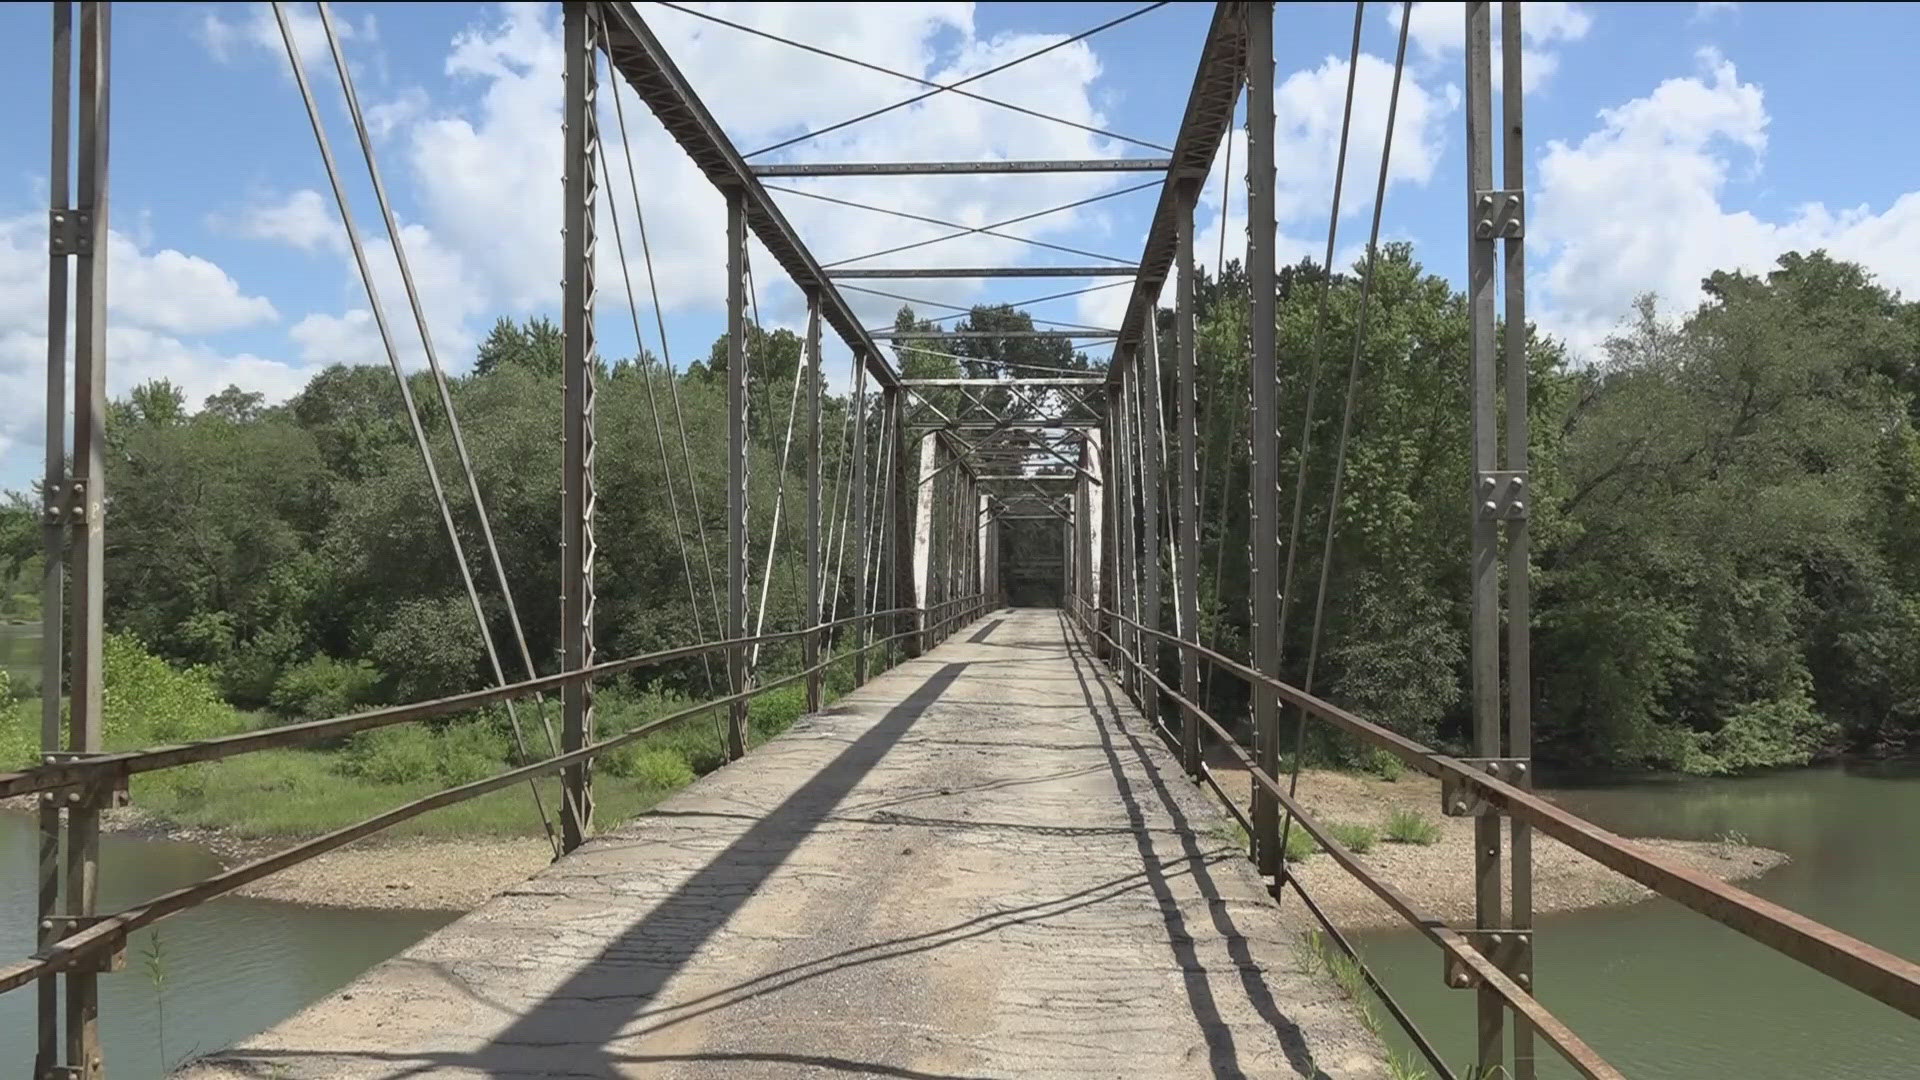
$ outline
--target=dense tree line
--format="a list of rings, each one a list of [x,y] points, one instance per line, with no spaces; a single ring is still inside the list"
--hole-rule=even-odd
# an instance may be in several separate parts
[[[1643,300],[1594,364],[1573,363],[1556,340],[1529,338],[1534,551],[1534,695],[1540,754],[1562,762],[1718,771],[1794,763],[1846,749],[1903,746],[1920,728],[1920,308],[1881,289],[1858,267],[1818,254],[1784,256],[1768,275],[1714,274],[1699,308],[1672,320]],[[168,383],[145,384],[114,405],[110,429],[109,622],[173,663],[203,665],[234,704],[305,716],[468,689],[487,677],[483,654],[392,376],[384,367],[335,365],[282,406],[230,389],[193,410]],[[1399,245],[1386,247],[1376,270],[1314,689],[1419,739],[1456,743],[1465,729],[1468,518],[1467,320],[1463,297]],[[647,355],[599,371],[599,643],[606,657],[716,636],[706,561],[724,589],[724,342],[673,380]],[[537,665],[551,671],[558,650],[559,334],[549,323],[501,321],[451,390]],[[1285,665],[1290,679],[1303,680],[1359,281],[1303,262],[1279,275],[1282,524],[1290,510],[1304,422],[1312,427]],[[1229,653],[1245,653],[1247,281],[1233,264],[1200,290],[1203,635]],[[791,331],[750,331],[754,574],[760,574],[803,347]],[[1025,374],[1090,368],[1066,340],[1008,338],[901,344],[895,362],[913,376]],[[414,388],[490,623],[511,674],[519,664],[433,385],[421,374]],[[801,459],[796,434],[767,625],[796,626],[802,609]],[[0,579],[31,585],[38,531],[25,496],[0,515]],[[824,427],[829,481],[844,472],[846,395],[828,394]],[[980,307],[954,325],[966,329],[1031,329],[1023,312]],[[656,673],[667,688],[701,690],[706,674],[695,661]],[[1212,680],[1213,705],[1232,716],[1244,695],[1232,679]],[[1162,356],[1172,356],[1171,314],[1161,313]],[[1322,286],[1330,288],[1325,329],[1315,330]],[[1316,749],[1336,758],[1353,752],[1329,738]],[[931,325],[903,309],[899,330]]]
[[[1543,757],[1569,763],[1671,767],[1706,773],[1803,762],[1845,749],[1905,746],[1920,730],[1920,437],[1920,304],[1901,302],[1856,266],[1820,254],[1787,254],[1768,275],[1713,274],[1699,308],[1671,321],[1643,298],[1593,365],[1573,364],[1557,341],[1529,336],[1536,747]],[[1467,320],[1463,297],[1397,245],[1384,248],[1375,278],[1316,688],[1332,699],[1419,738],[1458,743],[1466,735],[1468,514]],[[1287,650],[1288,676],[1304,678],[1331,468],[1359,290],[1353,275],[1332,282]],[[1206,631],[1241,653],[1246,633],[1244,432],[1230,442],[1216,416],[1211,451],[1227,445],[1228,465],[1206,491],[1209,561],[1225,546],[1218,588],[1203,569]],[[1282,476],[1291,492],[1298,454],[1321,273],[1308,263],[1281,274],[1279,311]],[[1204,401],[1245,408],[1245,285],[1229,267],[1200,318]],[[1216,702],[1230,708],[1238,686],[1216,688]]]

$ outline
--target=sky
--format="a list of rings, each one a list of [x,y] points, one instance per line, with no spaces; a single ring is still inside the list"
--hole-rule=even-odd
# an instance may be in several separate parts
[[[1588,358],[1642,292],[1676,312],[1697,303],[1699,280],[1713,269],[1765,270],[1782,251],[1821,248],[1862,263],[1891,289],[1920,294],[1920,147],[1893,119],[1920,115],[1920,82],[1904,77],[1920,9],[1902,4],[1525,4],[1529,316]],[[277,27],[267,4],[118,4],[114,13],[108,383],[115,396],[150,378],[171,378],[194,403],[230,384],[284,401],[326,364],[386,362]],[[339,3],[332,8],[438,356],[457,373],[497,317],[556,316],[560,292],[561,70],[559,5]],[[724,202],[634,96],[622,89],[624,146],[611,91],[599,98],[610,167],[599,212],[597,340],[609,359],[633,354],[636,338],[624,282],[630,276],[645,347],[661,353],[625,162],[631,156],[673,363],[702,358],[724,323]],[[23,489],[41,470],[44,406],[50,20],[48,4],[0,4],[0,470],[0,489]],[[942,83],[963,78],[1143,8],[1140,4],[1079,3],[688,4],[741,24]],[[1118,135],[1172,144],[1213,5],[1175,2],[982,79],[967,89]],[[922,92],[918,85],[648,3],[641,10],[737,147],[754,151]],[[1459,283],[1465,263],[1462,4],[1414,4],[1384,211],[1383,238],[1411,241],[1425,266]],[[1276,5],[1279,255],[1321,257],[1355,12],[1348,4]],[[756,161],[952,160],[1152,156],[1155,150],[949,94],[756,157]],[[1123,189],[1151,177],[1106,173],[1017,177],[813,178],[777,185],[974,227]],[[287,5],[404,363],[417,367],[423,355],[313,6]],[[1381,153],[1401,4],[1366,4],[1352,146],[1335,260],[1350,265],[1362,252]],[[1004,231],[1129,262],[1137,258],[1158,190],[1148,187],[1007,227]],[[775,197],[821,262],[848,259],[952,230],[783,192]],[[1237,128],[1201,196],[1196,248],[1207,267],[1243,251],[1245,134]],[[1079,265],[1100,261],[979,234],[861,263],[866,266]],[[1016,301],[1124,279],[853,282],[948,305]],[[750,254],[761,321],[799,328],[802,298],[757,244]],[[1093,326],[1116,326],[1128,291],[1123,285],[1032,306],[1035,316]],[[899,300],[848,292],[869,326],[890,323]],[[828,333],[828,376],[844,385],[849,355]]]

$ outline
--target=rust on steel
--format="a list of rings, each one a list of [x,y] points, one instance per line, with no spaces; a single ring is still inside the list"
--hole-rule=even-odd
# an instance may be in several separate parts
[[[1242,679],[1264,683],[1293,705],[1395,755],[1410,766],[1432,777],[1452,779],[1473,788],[1479,797],[1598,862],[1745,935],[1906,1014],[1920,1020],[1920,965],[1728,884],[1674,864],[1535,795],[1355,715],[1277,679],[1269,678],[1212,650],[1139,625],[1119,615],[1119,620],[1190,651]]]

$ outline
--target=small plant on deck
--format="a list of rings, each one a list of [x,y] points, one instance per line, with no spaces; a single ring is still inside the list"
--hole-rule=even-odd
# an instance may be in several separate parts
[[[1391,842],[1425,845],[1436,843],[1440,839],[1441,829],[1440,824],[1416,810],[1401,808],[1392,812],[1385,826],[1385,838]]]
[[[1328,830],[1336,841],[1355,854],[1365,854],[1375,845],[1379,838],[1379,832],[1373,826],[1362,824],[1335,823],[1328,826]]]

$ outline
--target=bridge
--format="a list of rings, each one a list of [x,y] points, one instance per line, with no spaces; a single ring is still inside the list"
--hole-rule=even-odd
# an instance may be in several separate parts
[[[324,3],[319,17],[480,523],[485,553],[465,551],[421,423],[285,5],[272,5],[495,677],[490,685],[454,696],[172,746],[108,751],[101,728],[102,580],[110,512],[103,462],[110,4],[54,6],[54,147],[50,225],[46,600],[48,663],[42,763],[0,777],[0,796],[36,796],[41,833],[38,950],[0,969],[0,991],[37,993],[36,1080],[104,1077],[99,985],[136,931],[303,861],[446,806],[557,773],[562,780],[553,865],[285,1023],[188,1068],[189,1077],[640,1076],[1390,1076],[1384,1048],[1346,999],[1289,946],[1308,925],[1348,958],[1434,1076],[1535,1076],[1552,1056],[1587,1078],[1622,1075],[1535,996],[1531,845],[1538,832],[1873,999],[1920,1019],[1920,966],[1638,847],[1532,793],[1521,4],[1504,2],[1498,122],[1490,3],[1466,3],[1467,242],[1473,473],[1459,478],[1470,533],[1473,744],[1463,757],[1411,741],[1280,677],[1295,622],[1311,626],[1312,657],[1328,597],[1295,581],[1304,485],[1283,475],[1274,388],[1281,358],[1275,331],[1274,4],[1218,3],[1200,41],[1183,119],[1167,144],[1128,139],[1162,155],[1061,161],[755,163],[732,144],[633,3],[566,2],[561,657],[544,672],[531,657],[412,281],[343,51]],[[637,97],[726,199],[727,480],[721,636],[640,656],[597,653],[595,427],[597,260],[604,222],[625,259],[624,207],[601,196],[613,169],[605,88],[625,147],[623,97]],[[557,695],[561,729],[500,775],[452,787],[120,911],[98,910],[101,817],[136,775]],[[763,180],[796,176],[979,174],[1004,179],[1074,171],[1146,172],[1161,188],[1137,262],[1107,265],[822,267]],[[1202,639],[1194,209],[1245,92],[1250,361],[1243,415],[1250,463],[1250,649],[1232,657]],[[1442,783],[1441,812],[1474,820],[1475,918],[1453,926],[1380,877],[1297,798],[1297,747],[1307,724],[1325,725]],[[791,626],[766,629],[773,537],[758,579],[750,506],[749,235],[806,296],[805,377],[795,382],[804,493],[806,612]],[[997,331],[869,328],[848,298],[862,279],[1112,277],[1131,287],[1118,326]],[[1296,829],[1436,948],[1435,976],[1475,1001],[1475,1061],[1450,1062],[1370,972],[1283,858]],[[729,764],[632,821],[595,819],[594,760],[656,732],[724,712]],[[1050,336],[1112,345],[1105,368],[939,379],[907,378],[887,356],[968,339]],[[722,660],[726,691],[616,736],[595,731],[594,685],[682,660]],[[834,565],[821,423],[827,329],[855,356],[845,510],[851,564]],[[752,748],[748,701],[798,683],[810,713],[785,734]],[[1364,328],[1409,18],[1406,8],[1360,295]],[[1237,679],[1251,704],[1246,718],[1210,714],[1205,679]],[[497,588],[516,650],[499,646],[478,590]],[[946,92],[1040,115],[957,84],[929,84],[891,109]],[[1348,431],[1341,426],[1325,545],[1333,546]],[[856,689],[830,702],[828,673],[849,670]],[[1344,150],[1323,265],[1334,253]],[[617,316],[642,319],[630,280]],[[797,644],[800,658],[784,669],[765,658]],[[1250,807],[1222,778],[1244,771]],[[1037,590],[1057,607],[1009,607]],[[65,444],[70,342],[73,440]]]

